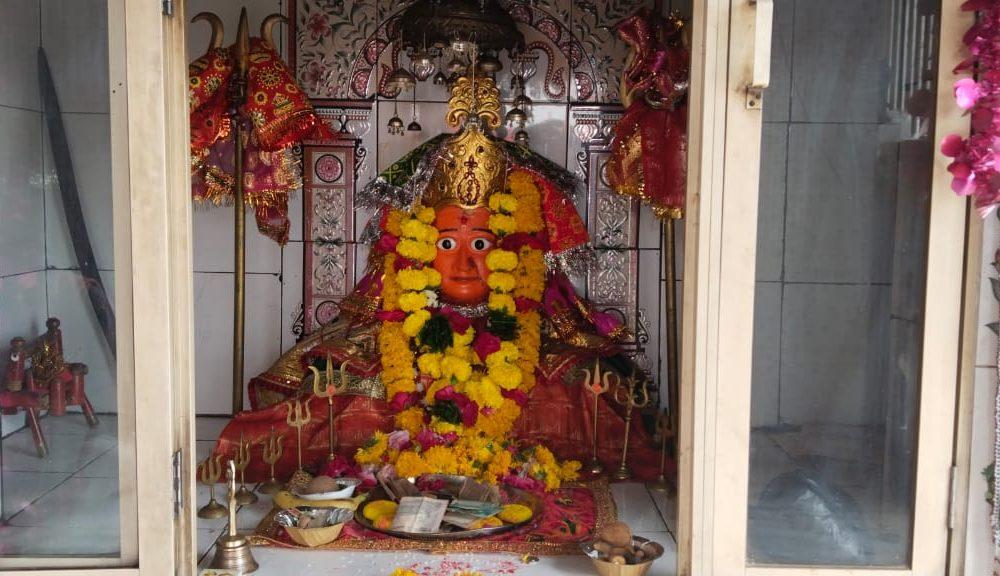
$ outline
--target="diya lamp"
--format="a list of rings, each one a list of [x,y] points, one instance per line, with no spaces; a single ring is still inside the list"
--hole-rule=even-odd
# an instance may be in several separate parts
[[[236,494],[236,502],[240,505],[245,505],[252,504],[258,501],[258,497],[250,490],[246,487],[245,480],[245,471],[251,460],[251,455],[250,451],[252,443],[249,441],[244,442],[243,432],[241,431],[237,457],[235,460],[235,465],[240,477],[240,486]]]
[[[601,475],[605,470],[598,457],[598,427],[599,397],[610,389],[613,379],[617,379],[617,375],[609,371],[601,373],[599,359],[596,359],[593,373],[588,369],[582,369],[586,376],[584,384],[588,392],[592,394],[594,410],[592,434],[593,455],[588,467],[589,473],[595,476]]]
[[[274,466],[280,459],[283,453],[283,447],[282,443],[284,435],[275,435],[274,427],[271,427],[270,434],[267,440],[262,442],[262,458],[265,463],[269,465],[270,470],[269,479],[257,488],[259,493],[271,495],[281,491],[282,484],[275,479]]]
[[[231,459],[228,463],[228,480],[229,522],[228,533],[217,541],[215,556],[209,567],[213,569],[233,571],[238,574],[249,574],[255,572],[259,566],[253,557],[248,538],[237,533],[236,464]]]
[[[632,413],[635,408],[643,408],[649,404],[650,399],[644,380],[637,380],[635,369],[633,369],[631,376],[617,386],[613,394],[613,400],[626,409],[625,424],[625,434],[620,465],[617,471],[612,475],[613,479],[622,481],[632,478],[632,473],[627,464],[627,459]],[[640,385],[636,391],[636,384]]]
[[[223,517],[229,512],[226,506],[218,502],[215,497],[215,486],[221,476],[222,471],[221,460],[221,455],[217,455],[214,459],[211,456],[199,466],[200,471],[199,476],[202,483],[208,485],[210,489],[210,499],[208,503],[197,511],[197,517],[205,519],[215,519]]]

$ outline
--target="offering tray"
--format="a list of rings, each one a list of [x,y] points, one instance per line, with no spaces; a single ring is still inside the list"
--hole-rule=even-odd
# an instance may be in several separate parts
[[[442,524],[441,531],[430,533],[416,533],[376,527],[372,521],[365,517],[364,510],[370,503],[380,500],[391,500],[386,491],[380,486],[372,491],[364,502],[356,509],[354,519],[358,524],[367,529],[399,538],[424,541],[443,541],[472,539],[504,533],[532,524],[541,516],[542,508],[542,503],[536,495],[519,489],[504,487],[500,488],[501,499],[503,504],[521,504],[531,509],[532,514],[530,518],[522,522],[493,527],[484,527],[476,529],[465,529],[448,524]]]

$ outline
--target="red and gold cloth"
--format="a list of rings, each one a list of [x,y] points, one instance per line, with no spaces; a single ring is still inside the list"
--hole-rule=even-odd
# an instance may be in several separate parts
[[[300,167],[290,147],[306,139],[333,139],[334,135],[315,113],[307,98],[299,88],[284,62],[269,44],[255,37],[250,44],[246,102],[239,109],[240,122],[244,122],[244,193],[247,204],[254,209],[259,231],[281,244],[287,242],[289,225],[287,206],[289,192],[301,186]],[[215,48],[189,64],[189,107],[191,122],[192,188],[195,200],[221,204],[232,203],[235,186],[234,150],[228,89],[234,74],[231,48]]]
[[[681,22],[675,17],[666,20],[644,9],[620,23],[616,28],[619,37],[632,48],[623,73],[621,94],[627,112],[616,125],[613,149],[606,168],[608,181],[616,192],[638,198],[647,203],[658,217],[680,217],[684,207],[686,179],[687,136],[685,96],[689,85],[689,53],[681,41]]]

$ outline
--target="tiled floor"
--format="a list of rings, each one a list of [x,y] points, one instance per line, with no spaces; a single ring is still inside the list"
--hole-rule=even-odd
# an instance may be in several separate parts
[[[47,417],[41,422],[49,445],[49,455],[43,459],[37,456],[31,435],[26,428],[5,437],[0,445],[0,459],[3,521],[0,525],[0,555],[60,555],[71,554],[90,555],[113,554],[119,550],[117,420],[114,416],[101,415],[98,427],[88,428],[81,414],[69,414],[62,417]]]
[[[42,460],[36,456],[29,431],[22,430],[2,439],[2,487],[4,524],[0,524],[0,555],[113,554],[119,547],[118,465],[115,417],[103,416],[97,429],[88,429],[80,416],[63,418],[47,418],[42,422],[50,443],[50,456]],[[362,575],[387,575],[396,567],[405,566],[436,575],[474,569],[487,576],[498,574],[594,574],[589,561],[583,557],[543,557],[537,563],[523,564],[518,557],[508,554],[465,554],[433,555],[418,552],[398,553],[329,552],[256,548],[253,552],[261,567],[257,574],[267,576],[300,573],[313,569]],[[641,484],[614,484],[613,491],[620,518],[632,525],[638,534],[663,544],[667,551],[648,573],[652,576],[671,576],[676,573],[675,502],[663,492],[650,492]],[[210,562],[215,541],[228,527],[226,518],[215,520],[198,520],[197,535],[199,557],[203,566]],[[227,419],[221,418],[198,418],[196,433],[198,460],[206,458]],[[239,509],[238,530],[249,533],[270,509],[270,500],[264,496],[259,503]],[[208,502],[209,488],[198,484],[198,507]]]

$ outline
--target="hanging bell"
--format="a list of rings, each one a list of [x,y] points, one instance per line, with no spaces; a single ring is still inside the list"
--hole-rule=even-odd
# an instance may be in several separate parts
[[[415,51],[411,57],[410,66],[411,71],[418,81],[425,81],[433,74],[436,68],[431,54],[425,50]]]
[[[391,118],[388,122],[387,127],[388,134],[393,135],[401,135],[405,132],[403,120],[397,115]]]
[[[432,78],[432,83],[435,85],[442,86],[448,84],[448,77],[444,73],[439,70]]]
[[[530,143],[530,139],[528,133],[522,129],[517,131],[514,137],[514,142],[519,145],[526,147],[528,147]]]
[[[446,68],[449,73],[455,74],[459,74],[463,72],[466,67],[465,63],[461,60],[456,57],[452,57],[454,58],[447,64]]]
[[[509,110],[505,119],[507,124],[512,127],[523,127],[527,120],[527,114],[519,108],[516,107]]]
[[[422,131],[422,127],[415,118],[407,127],[407,131],[414,132],[418,132]]]
[[[416,77],[408,71],[402,68],[398,68],[390,74],[386,81],[387,85],[401,91],[409,89],[415,86],[416,82]]]
[[[499,71],[503,69],[502,63],[500,61],[496,56],[489,54],[485,54],[478,60],[478,69],[484,74],[490,77],[494,77]]]
[[[526,112],[526,113],[532,109],[533,101],[523,93],[514,98],[512,103],[513,107],[520,109]]]

